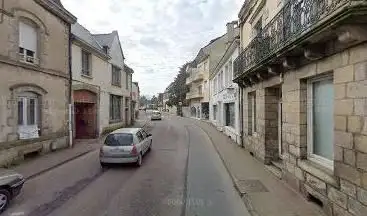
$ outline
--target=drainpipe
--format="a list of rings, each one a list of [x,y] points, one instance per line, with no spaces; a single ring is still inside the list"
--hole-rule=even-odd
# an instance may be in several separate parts
[[[239,91],[240,99],[239,103],[240,119],[240,133],[241,147],[244,147],[244,143],[243,139],[244,137],[243,120],[244,120],[243,117],[244,116],[243,113],[243,85],[239,85]]]
[[[1,5],[1,11],[2,9],[0,16],[0,24],[4,23],[3,22],[4,16],[5,5],[4,4],[4,0],[2,0]]]
[[[73,118],[72,120],[73,114],[72,116],[73,109],[72,102],[73,104],[72,97],[72,57],[71,59],[72,51],[71,53],[72,45],[72,39],[71,28],[71,24],[69,24],[69,30],[68,53],[68,57],[69,65],[68,63],[69,77],[69,116],[68,120],[69,136],[69,146],[70,148],[73,147]]]

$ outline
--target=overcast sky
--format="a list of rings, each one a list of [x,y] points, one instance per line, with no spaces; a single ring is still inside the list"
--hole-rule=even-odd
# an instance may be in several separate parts
[[[139,82],[141,93],[147,95],[152,95],[163,91],[173,80],[178,71],[179,67],[186,62],[192,60],[196,55],[200,48],[207,44],[210,40],[225,33],[226,28],[224,24],[236,19],[240,8],[244,0],[102,0],[62,0],[63,5],[78,18],[78,22],[93,33],[108,33],[114,30],[118,30],[123,51],[128,65],[134,69],[133,80]]]

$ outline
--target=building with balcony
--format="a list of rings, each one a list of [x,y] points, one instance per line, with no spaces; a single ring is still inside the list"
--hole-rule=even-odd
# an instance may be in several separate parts
[[[131,99],[132,101],[131,105],[132,113],[132,121],[134,122],[135,120],[138,116],[139,108],[140,94],[140,90],[138,82],[133,82],[132,85]]]
[[[25,1],[7,1],[0,6],[0,72],[1,76],[0,83],[0,95],[1,99],[0,108],[0,166],[5,166],[22,159],[30,153],[45,152],[69,146],[69,117],[70,111],[69,106],[71,102],[69,84],[70,80],[69,59],[70,48],[69,41],[70,25],[76,22],[76,18],[66,10],[58,0],[27,0]]]
[[[210,114],[209,119],[219,130],[223,132],[237,143],[241,143],[240,132],[240,117],[239,89],[237,84],[233,82],[233,61],[237,58],[239,51],[239,29],[237,26],[237,21],[235,21],[227,24],[227,44],[225,52],[209,78],[210,82],[210,107],[209,105]]]
[[[209,97],[210,91],[209,80],[209,76],[214,70],[225,50],[226,42],[226,35],[222,36],[212,40],[209,44],[202,48],[201,48],[196,57],[192,62],[187,65],[186,71],[188,75],[186,81],[187,86],[189,87],[189,91],[186,95],[187,100],[190,108],[190,113],[191,117],[206,119],[209,119]]]
[[[328,215],[367,215],[367,158],[367,31],[366,22],[367,2],[355,0],[297,0],[281,1],[247,0],[243,5],[239,14],[241,43],[240,53],[234,64],[234,80],[240,87],[240,93],[243,104],[243,140],[245,148],[274,170],[278,170],[277,175],[311,200],[316,200]]]

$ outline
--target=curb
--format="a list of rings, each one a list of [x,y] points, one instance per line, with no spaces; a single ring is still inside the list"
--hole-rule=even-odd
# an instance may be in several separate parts
[[[215,145],[213,140],[209,133],[199,125],[198,124],[194,124],[197,126],[207,135],[211,142],[214,148],[221,160],[224,166],[232,181],[233,185],[235,189],[239,195],[241,199],[245,205],[247,210],[251,216],[259,216],[259,215],[251,203],[251,201],[249,197],[246,193],[243,193],[241,192],[237,183],[236,177],[233,175],[225,161],[217,146]],[[213,126],[208,122],[206,122],[199,120],[197,120],[205,123],[209,125],[209,126]]]
[[[24,178],[27,180],[33,179],[34,178],[38,176],[56,168],[69,162],[85,155],[91,152],[97,150],[95,149],[91,149],[85,152],[80,153],[72,157],[62,161],[52,166],[39,171],[33,174],[26,177]]]

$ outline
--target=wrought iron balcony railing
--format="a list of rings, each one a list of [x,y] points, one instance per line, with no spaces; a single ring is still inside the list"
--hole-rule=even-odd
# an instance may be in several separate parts
[[[356,0],[288,0],[279,12],[275,16],[257,35],[240,54],[234,62],[234,72],[235,78],[246,72],[280,50],[293,42],[317,26],[325,20],[327,16],[343,8],[346,4],[356,2]]]

